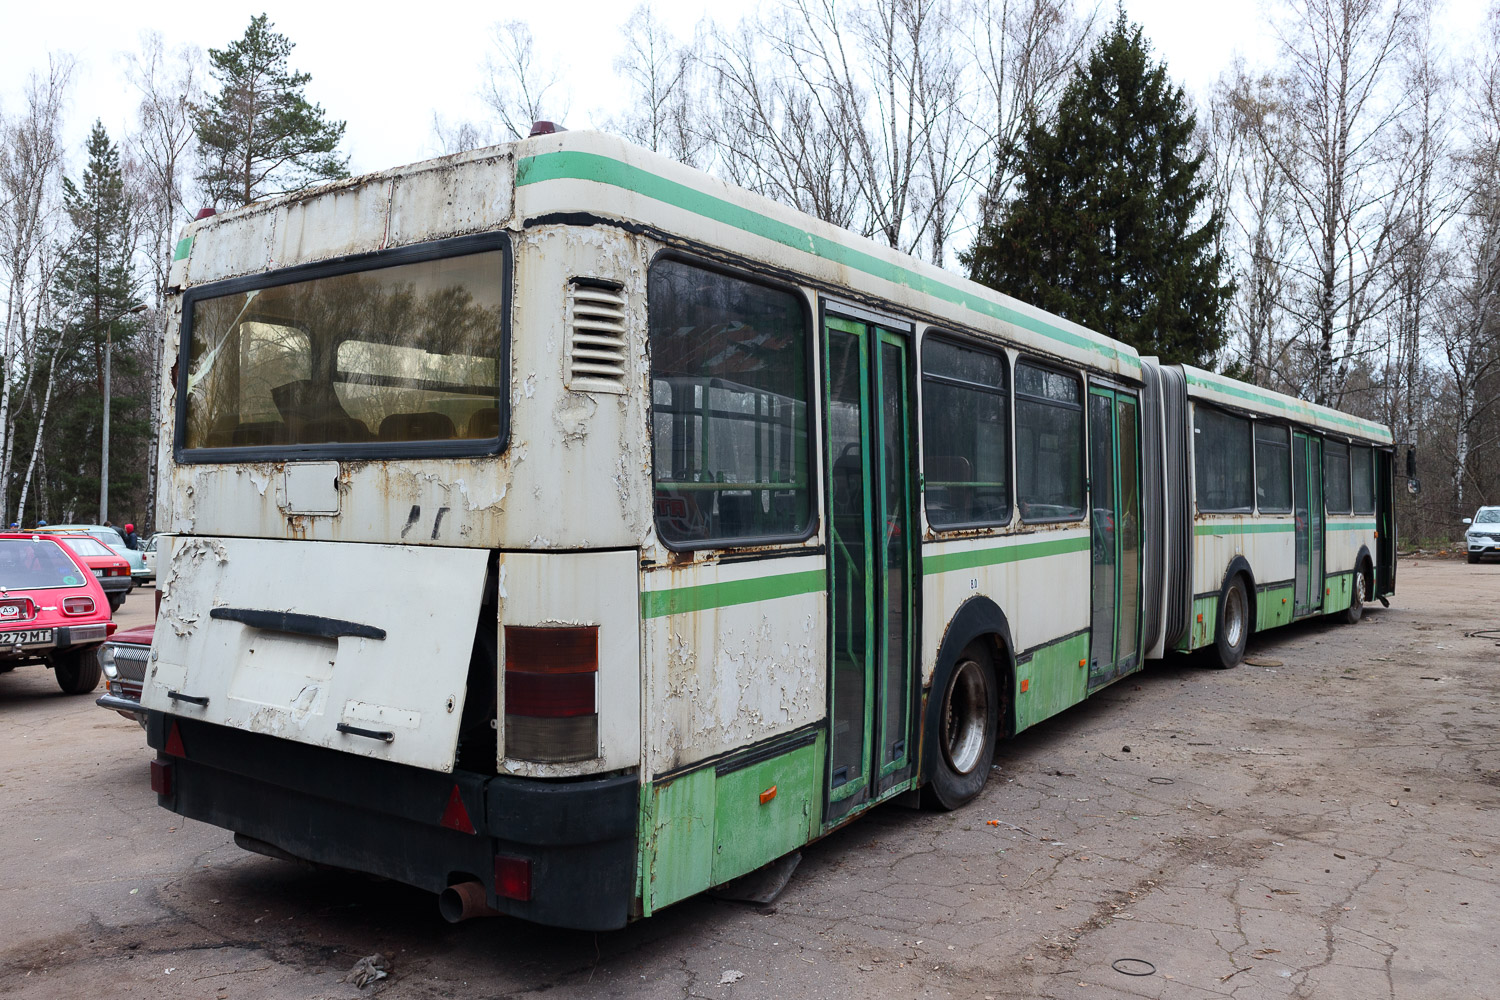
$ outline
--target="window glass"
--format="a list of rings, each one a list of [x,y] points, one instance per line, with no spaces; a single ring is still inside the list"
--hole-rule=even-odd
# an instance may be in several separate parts
[[[1007,523],[1010,516],[1009,491],[1009,423],[1006,393],[1006,370],[1003,356],[929,336],[922,347],[925,502],[929,521],[936,527]]]
[[[1083,417],[1081,381],[1073,376],[1020,361],[1016,366],[1016,435],[1017,501],[1023,521],[1070,520],[1084,516]]]
[[[1349,449],[1347,444],[1330,440],[1324,442],[1324,486],[1326,510],[1330,513],[1350,513]]]
[[[87,557],[112,556],[116,554],[104,544],[89,536],[69,535],[62,536],[63,542],[80,555]]]
[[[1271,424],[1257,423],[1255,427],[1256,498],[1259,511],[1270,513],[1288,513],[1291,509],[1291,475],[1289,441],[1289,430],[1285,427]]]
[[[1198,510],[1208,512],[1247,512],[1253,509],[1254,490],[1252,469],[1250,421],[1197,403],[1194,407],[1194,460]]]
[[[0,589],[11,591],[81,585],[88,574],[81,570],[51,539],[0,539]]]
[[[186,406],[185,448],[417,441],[497,437],[502,343],[503,259],[499,250],[347,273],[197,300],[192,306]]]
[[[1350,491],[1353,514],[1373,514],[1375,510],[1372,452],[1369,447],[1351,447],[1349,452],[1350,466]]]
[[[692,546],[720,542],[802,535],[810,525],[811,511],[807,457],[807,324],[801,298],[791,293],[673,260],[661,260],[652,267],[648,286],[656,524],[659,536],[669,545]]]

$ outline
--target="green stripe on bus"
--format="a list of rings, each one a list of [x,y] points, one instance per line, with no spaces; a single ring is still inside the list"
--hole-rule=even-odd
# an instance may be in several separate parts
[[[641,614],[644,619],[765,601],[826,590],[826,572],[820,569],[803,572],[656,591],[643,591],[640,596]]]
[[[927,576],[950,572],[1086,550],[1091,546],[1089,536],[1082,535],[1068,538],[979,549],[923,557],[923,575]]]
[[[1226,523],[1204,524],[1195,525],[1194,532],[1195,536],[1290,532],[1294,530],[1294,523],[1263,523],[1241,524]]]
[[[1388,442],[1393,440],[1388,430],[1380,425],[1328,409],[1299,401],[1295,403],[1258,390],[1253,387],[1203,378],[1195,374],[1184,372],[1188,381],[1200,387],[1210,389],[1253,402],[1263,406],[1270,406],[1288,413],[1305,417],[1316,416],[1333,423],[1343,425],[1377,441]]]
[[[560,151],[523,158],[517,164],[516,187],[556,180],[580,180],[613,186],[671,205],[740,230],[986,315],[1071,347],[1089,350],[1136,370],[1141,366],[1137,359],[1113,347],[1051,324],[970,292],[804,230],[621,161],[595,153]]]
[[[1376,527],[1375,522],[1357,522],[1337,523],[1331,522],[1327,523],[1327,530],[1334,531],[1365,530],[1374,530]]]
[[[172,260],[175,261],[181,260],[189,256],[193,242],[194,237],[186,237],[181,239],[176,243]]]

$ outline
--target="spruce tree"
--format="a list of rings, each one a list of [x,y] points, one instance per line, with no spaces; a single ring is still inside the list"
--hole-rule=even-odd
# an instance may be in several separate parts
[[[70,225],[69,240],[62,246],[53,295],[63,329],[53,332],[55,349],[42,366],[43,385],[52,385],[52,419],[37,422],[49,460],[53,493],[49,499],[52,510],[93,511],[98,498],[106,349],[112,355],[111,416],[111,491],[119,510],[138,510],[150,422],[139,385],[142,368],[139,318],[130,311],[138,305],[140,288],[132,266],[137,234],[117,147],[97,120],[87,143],[88,164],[79,181],[63,179],[64,208]]]
[[[345,122],[326,120],[324,108],[308,101],[302,92],[312,78],[308,73],[291,71],[286,63],[294,43],[275,30],[265,14],[253,17],[243,37],[222,49],[209,49],[210,73],[220,86],[218,93],[194,110],[193,119],[203,171],[198,177],[215,204],[243,205],[269,194],[298,190],[316,182],[348,176],[347,159],[336,152],[345,130]]]
[[[1224,341],[1226,312],[1234,289],[1215,239],[1223,221],[1217,212],[1202,214],[1209,187],[1198,177],[1203,155],[1191,151],[1195,120],[1181,89],[1171,86],[1164,64],[1153,62],[1140,27],[1127,22],[1121,9],[1110,32],[1099,41],[1065,88],[1054,121],[1029,121],[1019,151],[1018,193],[996,225],[983,227],[971,249],[961,258],[977,281],[1127,343],[1168,363],[1210,364]]]

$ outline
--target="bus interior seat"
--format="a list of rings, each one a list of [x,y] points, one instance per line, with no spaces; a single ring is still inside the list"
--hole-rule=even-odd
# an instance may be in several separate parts
[[[467,421],[463,437],[470,439],[494,438],[499,436],[499,412],[497,407],[485,407],[475,411]]]
[[[373,440],[374,436],[363,422],[353,417],[330,417],[306,421],[302,424],[295,443],[362,442]]]
[[[259,446],[286,443],[288,437],[286,425],[279,421],[262,421],[241,424],[234,429],[229,443],[235,446]]]
[[[382,441],[419,441],[452,439],[456,434],[455,425],[450,417],[437,411],[424,411],[413,413],[394,413],[385,417],[379,426],[378,439]]]

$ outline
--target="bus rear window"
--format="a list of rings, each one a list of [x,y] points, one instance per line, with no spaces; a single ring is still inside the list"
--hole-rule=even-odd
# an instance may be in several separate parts
[[[492,251],[349,272],[192,301],[182,444],[187,449],[363,444],[378,451],[381,444],[495,439],[499,436],[504,274],[502,252]]]
[[[0,539],[0,589],[12,591],[83,585],[85,575],[53,540],[42,538],[38,539]]]

